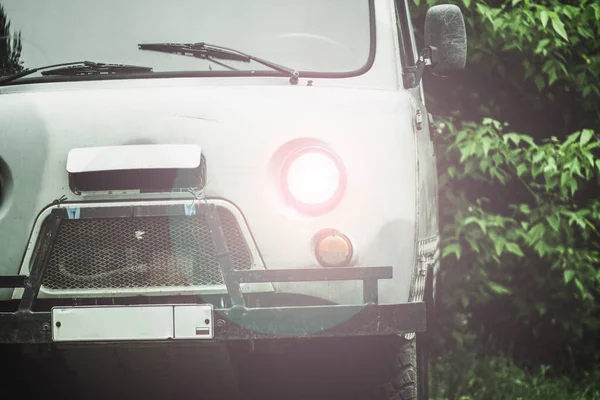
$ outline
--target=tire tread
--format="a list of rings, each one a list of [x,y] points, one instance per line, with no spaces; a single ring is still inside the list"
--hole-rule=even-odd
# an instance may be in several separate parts
[[[402,337],[395,336],[387,344],[391,347],[387,350],[394,352],[394,360],[388,364],[387,370],[382,371],[382,376],[385,377],[385,382],[375,388],[372,393],[371,400],[417,400],[417,362],[416,339],[407,340]]]

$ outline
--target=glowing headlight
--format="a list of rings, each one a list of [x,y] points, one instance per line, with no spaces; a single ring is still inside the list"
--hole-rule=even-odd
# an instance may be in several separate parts
[[[306,211],[310,210],[314,211],[319,210],[324,211],[323,208],[332,208],[337,202],[343,193],[345,180],[341,165],[332,153],[320,148],[309,148],[299,153],[291,159],[284,171],[284,188],[295,204]]]

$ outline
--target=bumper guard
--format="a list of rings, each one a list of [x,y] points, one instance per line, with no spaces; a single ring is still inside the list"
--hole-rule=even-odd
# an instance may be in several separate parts
[[[277,338],[300,338],[387,335],[411,332],[421,332],[426,330],[426,319],[425,304],[420,302],[386,305],[379,305],[377,297],[379,279],[392,279],[393,267],[353,267],[329,269],[263,270],[235,271],[227,246],[216,206],[199,202],[194,205],[201,212],[206,213],[231,305],[229,308],[215,308],[214,341],[220,341]],[[29,276],[0,276],[0,288],[23,288],[24,292],[16,312],[0,312],[0,344],[19,343],[23,344],[52,343],[51,312],[34,312],[34,305],[41,287],[47,263],[62,220],[67,218],[67,209],[57,207],[43,225],[33,257]],[[240,287],[242,283],[332,281],[344,281],[348,280],[363,280],[363,305],[334,305],[291,307],[266,307],[248,308]]]

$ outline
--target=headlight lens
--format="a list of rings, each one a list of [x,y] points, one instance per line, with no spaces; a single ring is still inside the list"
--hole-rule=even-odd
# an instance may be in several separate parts
[[[304,150],[292,157],[284,172],[284,186],[288,194],[297,206],[308,208],[313,210],[326,208],[334,206],[342,195],[345,181],[341,165],[335,156],[326,150],[318,148],[316,149],[311,148]]]

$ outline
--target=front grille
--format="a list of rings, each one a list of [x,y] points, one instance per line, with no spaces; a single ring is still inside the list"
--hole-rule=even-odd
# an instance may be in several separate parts
[[[201,214],[193,216],[160,216],[123,218],[64,220],[61,224],[49,260],[43,284],[46,289],[105,289],[216,285],[224,283],[206,217]],[[226,241],[236,270],[251,269],[252,258],[235,216],[225,208],[218,207]]]

